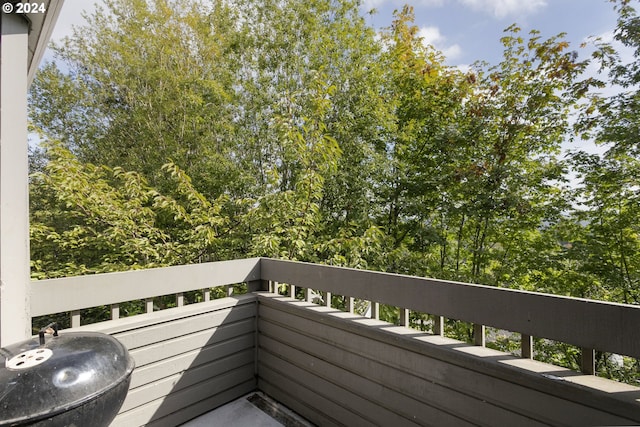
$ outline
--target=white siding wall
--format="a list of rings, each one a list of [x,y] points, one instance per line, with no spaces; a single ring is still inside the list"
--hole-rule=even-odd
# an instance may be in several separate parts
[[[30,336],[30,304],[28,206],[27,116],[27,76],[28,30],[27,21],[19,15],[0,13],[2,39],[0,45],[0,347],[23,340]]]

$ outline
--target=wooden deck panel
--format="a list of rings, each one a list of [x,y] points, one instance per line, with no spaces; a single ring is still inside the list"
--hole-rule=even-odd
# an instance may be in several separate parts
[[[260,364],[259,368],[260,376],[265,369],[269,370],[275,375],[286,376],[289,380],[294,381],[303,387],[313,390],[316,394],[321,395],[339,405],[351,413],[351,417],[355,416],[363,423],[371,425],[381,424],[386,425],[397,425],[418,426],[419,424],[387,409],[384,405],[378,405],[365,397],[367,393],[363,391],[359,393],[343,388],[343,381],[337,381],[335,376],[343,374],[347,377],[348,373],[337,367],[333,367],[332,375],[322,377],[322,370],[318,370],[321,360],[303,360],[297,358],[292,348],[273,342],[266,338],[260,346]],[[378,386],[362,378],[361,382],[378,392]],[[317,364],[305,369],[298,366],[307,362]],[[275,347],[283,350],[274,354],[266,348]],[[350,379],[345,377],[344,382]]]
[[[220,326],[173,339],[173,346],[168,346],[162,341],[156,343],[145,347],[136,348],[130,352],[136,361],[138,367],[141,368],[148,364],[172,357],[176,354],[176,347],[185,352],[200,349],[207,346],[211,346],[231,340],[234,340],[242,336],[254,334],[255,326],[250,319]]]
[[[253,348],[235,353],[233,355],[217,359],[209,363],[199,364],[194,367],[188,367],[172,374],[168,371],[168,375],[142,386],[137,387],[130,390],[120,412],[124,412],[145,404],[152,400],[159,399],[190,387],[196,386],[205,379],[216,378],[236,369],[242,369],[244,372],[249,371],[253,375],[253,364],[255,353]]]
[[[254,357],[254,347],[255,337],[253,331],[252,332],[222,342],[207,346],[194,350],[148,364],[136,370],[131,382],[131,389],[148,384],[176,373],[182,372],[188,369],[194,369],[194,363],[201,365],[224,360],[228,357],[236,355],[251,356],[252,362]],[[180,343],[172,345],[181,345]]]
[[[136,362],[136,368],[133,373],[129,392],[118,415],[112,425],[127,427],[147,425],[177,425],[256,389],[255,368],[255,332],[257,304],[255,295],[248,295],[220,299],[82,327],[76,330],[92,330],[111,334],[125,345]]]
[[[209,331],[212,337],[214,336],[214,328],[225,325],[231,324],[238,321],[254,317],[255,313],[255,306],[243,304],[212,311],[193,316],[173,319],[170,316],[173,312],[168,312],[164,322],[114,334],[126,346],[132,351],[142,347],[145,347],[159,342],[163,342],[193,334],[202,331]]]
[[[545,377],[541,373],[562,371],[563,369],[533,361],[525,361],[493,350],[474,346],[365,318],[271,294],[261,294],[259,312],[260,339],[269,351],[289,358],[293,367],[310,370],[321,377],[340,382],[343,387],[358,390],[379,404],[388,405],[389,399],[381,403],[370,394],[371,387],[356,386],[354,378],[364,378],[393,389],[405,395],[409,400],[417,399],[479,425],[637,425],[633,415],[640,416],[637,396],[616,398],[615,394],[592,389],[566,381],[559,381]],[[323,363],[337,366],[336,371],[343,369],[356,376],[350,379],[342,373],[334,377],[331,372],[317,367]],[[410,407],[409,402],[396,401],[397,411],[401,412]],[[631,419],[616,415],[619,408],[624,408]],[[557,389],[555,396],[544,392],[545,385],[552,390]],[[527,363],[539,371],[525,370]],[[595,401],[599,403],[595,408],[590,405]],[[424,337],[434,338],[432,343]]]
[[[294,334],[288,334],[274,325],[267,326],[267,321],[260,321],[266,328],[261,331],[260,358],[260,368],[272,357],[265,348],[275,348],[281,363],[289,363],[289,370],[297,373],[293,378],[303,378],[300,366],[304,366],[311,374],[328,380],[350,390],[353,397],[348,400],[350,409],[373,416],[374,424],[383,425],[398,425],[399,420],[404,420],[399,424],[408,425],[487,425],[483,419],[475,414],[491,412],[494,425],[512,425],[537,427],[548,425],[511,411],[498,407],[487,410],[491,403],[418,377],[416,373],[405,373],[393,366],[377,363],[372,359],[343,351],[339,346],[331,351],[314,352],[308,340],[298,341]],[[270,338],[266,337],[271,332],[277,333],[278,340],[289,337],[294,338],[288,344],[277,341],[270,342]],[[308,385],[320,390],[326,390],[327,396],[337,396],[336,392],[310,381]],[[300,345],[306,352],[295,349],[289,345]],[[287,366],[282,365],[280,371],[287,371]],[[323,342],[319,347],[327,347]],[[313,356],[304,352],[315,353]]]

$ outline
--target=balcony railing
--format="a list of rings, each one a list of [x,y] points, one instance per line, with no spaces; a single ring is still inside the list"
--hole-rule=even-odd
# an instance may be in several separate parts
[[[640,423],[640,389],[595,376],[595,350],[640,358],[640,307],[384,273],[269,259],[249,259],[223,262],[38,281],[32,284],[32,316],[71,312],[73,328],[81,326],[80,310],[98,306],[111,306],[112,320],[80,327],[111,333],[127,345],[137,364],[129,395],[114,425],[176,425],[254,389],[263,390],[319,425],[631,425]],[[574,345],[582,349],[582,373],[532,360],[534,336]],[[520,357],[485,348],[486,326],[521,334]],[[446,318],[473,323],[473,345],[444,337]],[[135,300],[145,300],[148,313],[119,319],[118,304]],[[430,333],[409,329],[409,311],[431,315]],[[380,304],[398,308],[399,326],[377,320]],[[153,313],[153,298],[175,294],[177,307]],[[201,290],[203,303],[184,305],[183,293]],[[354,313],[354,301],[368,301],[370,318]],[[208,300],[212,287],[226,287],[228,298]],[[229,291],[237,283],[246,283],[249,293],[233,297]],[[346,312],[330,305],[341,295]],[[289,297],[276,292],[285,288]]]

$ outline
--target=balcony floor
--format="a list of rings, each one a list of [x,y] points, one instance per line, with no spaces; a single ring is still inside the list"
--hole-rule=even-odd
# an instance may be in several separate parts
[[[253,392],[249,394],[231,402],[208,413],[182,424],[182,427],[210,427],[215,426],[238,427],[311,427],[313,425],[292,411],[260,392]]]

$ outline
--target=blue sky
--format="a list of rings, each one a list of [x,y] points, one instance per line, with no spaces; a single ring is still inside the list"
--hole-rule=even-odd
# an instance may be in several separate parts
[[[503,29],[517,22],[525,34],[534,29],[541,31],[543,38],[565,32],[573,48],[586,57],[587,52],[580,52],[579,46],[588,36],[598,36],[611,33],[615,26],[616,16],[611,3],[606,0],[415,0],[411,2],[405,2],[393,0],[364,0],[363,11],[374,7],[379,12],[367,21],[375,27],[386,27],[391,22],[393,11],[400,8],[406,3],[414,7],[416,22],[426,40],[445,53],[450,65],[468,65],[477,60],[485,60],[493,64],[499,62],[503,50],[499,40],[503,35]]]

